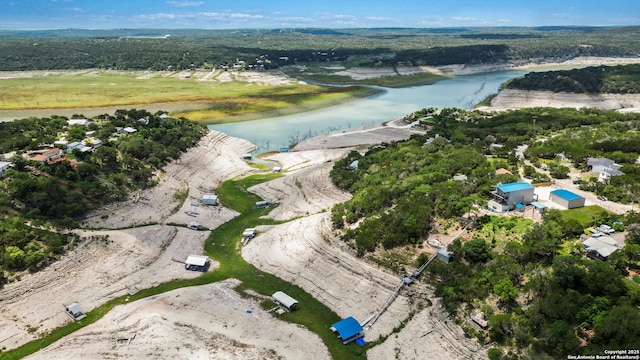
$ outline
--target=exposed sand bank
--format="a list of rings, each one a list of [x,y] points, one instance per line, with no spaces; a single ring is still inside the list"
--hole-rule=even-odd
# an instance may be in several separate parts
[[[88,217],[84,224],[106,229],[150,222],[159,224],[126,230],[102,230],[98,232],[83,232],[84,236],[109,234],[109,241],[87,241],[48,269],[0,290],[0,346],[11,349],[32,339],[40,333],[71,321],[63,311],[62,303],[78,302],[88,311],[116,296],[137,291],[171,279],[198,276],[171,259],[202,253],[204,240],[209,234],[168,225],[194,219],[211,228],[234,216],[234,212],[223,207],[194,206],[201,194],[214,188],[226,179],[257,171],[240,159],[241,154],[253,148],[248,142],[213,131],[177,162],[168,166],[155,188],[136,195],[134,199],[98,211]],[[231,289],[233,280],[209,285],[180,289],[115,308],[101,320],[66,337],[37,353],[32,358],[82,358],[93,359],[118,356],[159,358],[180,357],[199,359],[309,358],[320,359],[328,358],[326,347],[317,336],[262,311],[255,300],[241,298]],[[387,273],[373,264],[355,257],[331,229],[329,211],[332,205],[346,200],[351,196],[335,188],[327,177],[334,161],[354,149],[348,133],[330,139],[338,149],[325,149],[322,140],[314,150],[312,141],[305,145],[309,150],[275,154],[267,158],[282,164],[284,177],[253,187],[253,191],[280,204],[268,216],[275,219],[292,220],[279,225],[258,227],[258,236],[243,249],[243,257],[258,267],[297,284],[342,316],[353,316],[361,321],[379,309],[400,281],[397,274]],[[433,325],[438,328],[428,336],[445,341],[428,341],[403,344],[408,352],[398,355],[400,359],[416,358],[414,354],[439,353],[451,355],[450,359],[485,358],[486,350],[477,348],[474,341],[459,336],[460,329],[430,315],[435,307],[422,307],[432,295],[424,285],[415,284],[405,289],[365,336],[368,341],[388,335],[414,312],[414,316],[403,330],[369,352],[372,358],[385,358],[404,338],[413,339],[415,329]],[[366,143],[363,134],[373,130],[377,135],[369,137],[370,142],[379,142],[386,130],[380,126],[351,130],[359,145]],[[416,130],[397,126],[387,128],[386,142],[409,136]],[[189,197],[177,212],[172,212],[174,192],[188,188]],[[129,345],[116,343],[116,338],[125,333],[137,333]],[[198,217],[185,216],[184,211],[199,211]]]
[[[477,107],[481,110],[500,110],[517,109],[533,107],[577,108],[594,108],[610,110],[620,110],[633,111],[640,108],[640,94],[600,94],[596,95],[545,91],[532,91],[512,89],[505,89],[492,99],[490,107]]]

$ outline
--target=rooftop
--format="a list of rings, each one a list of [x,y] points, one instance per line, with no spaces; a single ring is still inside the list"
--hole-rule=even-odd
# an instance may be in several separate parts
[[[331,330],[332,330],[338,333],[341,339],[346,340],[361,333],[363,329],[359,322],[353,317],[349,317],[335,323],[331,326]]]
[[[587,161],[587,165],[592,166],[604,166],[609,167],[613,165],[616,165],[614,161],[610,159],[606,158],[588,158]]]
[[[583,198],[583,197],[567,190],[563,189],[557,189],[559,190],[555,190],[551,191],[551,194],[554,195],[558,196],[564,199],[569,201]]]
[[[537,201],[532,201],[534,202],[530,202],[532,203],[530,204],[539,209],[543,209],[548,208],[548,206],[542,203]]]
[[[524,182],[516,182],[512,183],[502,184],[496,186],[498,189],[505,193],[531,189],[533,190],[534,188],[530,183]]]
[[[209,259],[207,256],[197,255],[189,255],[185,262],[185,264],[190,265],[201,266],[205,266]]]

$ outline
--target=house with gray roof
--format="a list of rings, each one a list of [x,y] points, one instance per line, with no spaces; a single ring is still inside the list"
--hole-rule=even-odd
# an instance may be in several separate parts
[[[618,169],[622,166],[617,164],[612,160],[607,158],[588,158],[587,162],[587,166],[591,171],[599,174],[598,181],[603,182],[608,182],[611,176],[615,176],[624,175],[624,173]]]
[[[608,236],[604,235],[605,236],[591,237],[587,238],[583,243],[586,252],[588,257],[603,260],[607,260],[610,255],[614,252],[620,249],[616,241],[612,238]]]

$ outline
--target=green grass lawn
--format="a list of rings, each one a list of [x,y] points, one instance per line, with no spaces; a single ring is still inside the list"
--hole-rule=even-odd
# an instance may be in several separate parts
[[[206,253],[220,263],[220,267],[197,278],[168,282],[152,288],[142,290],[135,294],[118,297],[87,313],[87,317],[81,321],[73,322],[54,330],[48,335],[6,352],[0,352],[0,359],[19,359],[34,353],[81,328],[97,321],[116,306],[183,287],[202,285],[230,278],[240,279],[242,283],[238,290],[251,289],[261,294],[270,296],[278,290],[283,291],[299,301],[300,310],[282,315],[280,319],[303,325],[322,339],[334,359],[365,359],[368,346],[360,347],[353,343],[345,346],[328,327],[340,320],[339,316],[302,289],[275,276],[261,271],[245,261],[241,256],[238,246],[242,231],[247,228],[265,224],[277,224],[273,221],[259,218],[268,213],[270,209],[255,209],[255,201],[261,199],[246,190],[251,186],[281,176],[281,174],[252,175],[239,181],[226,181],[216,191],[222,203],[242,214],[215,229],[205,243]]]
[[[604,212],[609,212],[601,207],[597,205],[588,206],[562,211],[562,216],[566,219],[575,219],[579,221],[584,227],[588,227],[593,225],[595,219],[596,219]]]

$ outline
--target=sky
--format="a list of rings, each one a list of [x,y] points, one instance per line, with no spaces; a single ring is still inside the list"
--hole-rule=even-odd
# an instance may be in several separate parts
[[[611,26],[640,25],[640,0],[317,0],[313,1],[299,0],[125,0],[0,0],[0,29],[67,29],[72,28],[95,29],[146,28],[174,29],[181,28],[223,29],[268,28],[351,28],[396,27],[421,28],[499,26]]]

